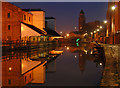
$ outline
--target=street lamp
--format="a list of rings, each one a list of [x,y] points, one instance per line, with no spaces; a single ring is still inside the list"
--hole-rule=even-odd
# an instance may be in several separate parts
[[[112,6],[112,10],[115,10],[116,7],[114,6]]]
[[[67,37],[69,37],[69,34],[67,34]]]
[[[96,31],[93,32],[96,33]]]
[[[106,25],[107,21],[107,20],[105,20],[104,22]]]
[[[60,32],[61,34],[63,33],[61,32]]]
[[[113,45],[114,43],[114,39],[115,27],[115,16],[113,14],[112,22],[112,26],[113,38]],[[115,12],[116,7],[114,6],[112,6],[112,10]]]
[[[96,30],[99,31],[99,29]]]
[[[100,26],[100,30],[101,29],[104,27]]]

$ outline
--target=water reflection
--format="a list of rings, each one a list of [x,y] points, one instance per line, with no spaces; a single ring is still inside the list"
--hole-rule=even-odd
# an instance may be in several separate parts
[[[104,61],[103,59],[98,59],[101,61],[97,61],[96,57],[92,55],[94,54],[94,50],[94,48],[93,50],[94,45],[86,44],[79,44],[79,46],[75,44],[75,45],[70,44],[66,45],[62,44],[61,47],[50,47],[46,49],[36,49],[27,51],[5,52],[3,53],[2,60],[2,85],[3,87],[8,86],[26,86],[24,85],[31,86],[75,86],[95,86],[99,85],[101,79],[103,68],[102,68]],[[99,64],[100,65],[96,67],[96,64],[97,66],[99,62]],[[99,66],[101,65],[102,63],[102,66]]]
[[[54,60],[62,53],[64,52],[62,51],[58,51],[51,49],[46,49],[40,50],[42,49],[35,49],[37,50],[25,51],[19,51],[13,52],[15,51],[9,52],[3,52],[2,59],[2,87],[11,86],[24,86],[28,84],[29,83],[45,83],[46,77],[46,64],[49,63]],[[48,72],[50,69],[50,65],[48,70],[47,68]]]

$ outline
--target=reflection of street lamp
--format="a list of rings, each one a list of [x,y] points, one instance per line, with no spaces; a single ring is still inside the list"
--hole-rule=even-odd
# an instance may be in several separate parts
[[[93,32],[89,33],[91,34],[91,38],[93,41]]]

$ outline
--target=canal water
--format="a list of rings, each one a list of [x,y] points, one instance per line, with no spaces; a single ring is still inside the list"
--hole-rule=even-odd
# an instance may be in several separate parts
[[[2,87],[7,86],[99,86],[101,81],[104,65],[102,62],[98,61],[96,61],[96,58],[93,54],[93,46],[89,44],[79,44],[81,45],[75,44],[76,45],[68,44],[62,44],[62,45],[54,47],[53,46],[36,49],[21,51],[3,52],[2,61]]]

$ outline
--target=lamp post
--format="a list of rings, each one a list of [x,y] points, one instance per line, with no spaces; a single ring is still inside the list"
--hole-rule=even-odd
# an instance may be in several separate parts
[[[115,40],[114,39],[115,35],[114,37],[115,33],[115,15],[114,17],[116,7],[114,6],[112,6],[113,15],[112,16],[112,30],[113,40],[113,45]]]

